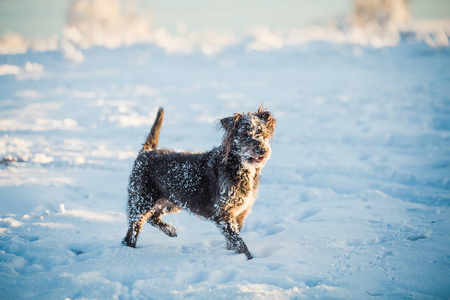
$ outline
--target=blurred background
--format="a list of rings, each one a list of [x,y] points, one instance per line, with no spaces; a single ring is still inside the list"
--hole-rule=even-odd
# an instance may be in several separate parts
[[[186,1],[139,0],[134,1],[118,0],[44,0],[38,1],[16,0],[1,0],[0,8],[0,54],[22,53],[31,47],[39,51],[55,49],[61,47],[67,52],[69,48],[87,48],[97,45],[112,47],[139,42],[153,42],[164,48],[169,52],[189,52],[198,45],[205,54],[217,53],[230,44],[234,44],[249,36],[261,41],[249,48],[281,47],[287,43],[296,44],[310,40],[334,40],[341,39],[361,40],[360,31],[364,30],[365,42],[378,47],[393,43],[392,38],[401,30],[421,35],[432,32],[431,43],[448,45],[443,33],[448,33],[448,22],[442,21],[450,18],[450,0],[350,0],[284,1],[282,5],[273,0],[225,1],[212,0]],[[377,37],[390,35],[389,40],[377,41],[367,41],[367,34],[376,34]],[[81,54],[68,54],[69,59],[82,60]],[[355,35],[355,27],[358,31]]]
[[[315,24],[324,24],[333,19],[347,16],[354,8],[356,2],[364,2],[371,3],[384,1],[324,0],[309,1],[305,0],[290,0],[281,2],[270,0],[227,1],[213,0],[188,1],[176,0],[172,1],[154,0],[119,1],[111,0],[96,1],[48,0],[33,1],[25,0],[1,0],[0,5],[0,34],[2,35],[9,31],[18,33],[28,38],[46,37],[54,35],[61,35],[62,29],[67,22],[70,10],[75,4],[110,5],[119,2],[123,7],[136,12],[147,14],[147,20],[151,22],[156,26],[164,27],[171,31],[175,31],[179,23],[183,23],[188,29],[201,31],[206,29],[225,30],[232,30],[238,33],[244,33],[250,26],[263,25],[273,29],[282,29],[299,28]],[[407,4],[411,15],[414,19],[444,19],[450,17],[450,1],[444,0],[408,0]],[[104,14],[113,13],[114,7],[105,8]]]

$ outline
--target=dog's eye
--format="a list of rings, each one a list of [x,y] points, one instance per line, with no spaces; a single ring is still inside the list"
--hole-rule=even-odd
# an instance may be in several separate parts
[[[244,132],[241,136],[243,137],[241,138],[247,139],[247,140],[252,138],[253,136],[252,134],[248,132]]]

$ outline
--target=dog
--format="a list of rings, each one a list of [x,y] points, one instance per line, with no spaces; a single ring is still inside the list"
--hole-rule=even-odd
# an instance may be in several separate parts
[[[249,214],[257,196],[261,171],[271,154],[270,142],[273,136],[276,123],[274,116],[261,105],[255,113],[236,113],[232,116],[221,119],[217,126],[225,131],[221,145],[209,151],[200,153],[180,152],[164,149],[157,149],[164,113],[163,109],[159,108],[156,119],[144,144],[136,159],[129,179],[127,208],[128,222],[128,230],[122,244],[134,248],[139,234],[146,221],[171,237],[177,237],[176,228],[160,219],[164,215],[178,212],[183,208],[196,215],[215,222],[226,239],[227,249],[244,254],[251,260],[252,256],[240,235],[245,217]]]

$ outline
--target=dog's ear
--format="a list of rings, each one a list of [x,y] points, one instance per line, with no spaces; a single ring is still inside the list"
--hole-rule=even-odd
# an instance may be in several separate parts
[[[262,104],[261,104],[258,109],[256,113],[257,116],[267,122],[267,120],[271,117],[271,113],[264,108]]]
[[[261,103],[257,111],[257,113],[262,113],[267,111],[264,107],[262,103]]]
[[[256,116],[257,116],[264,121],[266,126],[270,133],[270,137],[273,137],[274,130],[276,125],[276,121],[272,114],[264,108],[262,104],[259,107],[257,113],[256,111]]]
[[[225,131],[223,139],[223,144],[225,148],[225,155],[223,161],[225,164],[227,160],[232,147],[233,141],[235,135],[237,124],[239,120],[242,116],[242,115],[243,114],[237,113],[233,115],[234,116],[224,118],[220,120],[220,125]]]
[[[222,128],[227,132],[234,131],[237,123],[242,116],[242,114],[240,113],[235,113],[233,116],[227,117],[220,120],[220,122],[219,129],[220,127]]]
[[[220,125],[226,132],[230,130],[231,130],[234,125],[234,121],[233,117],[227,117],[220,120]]]

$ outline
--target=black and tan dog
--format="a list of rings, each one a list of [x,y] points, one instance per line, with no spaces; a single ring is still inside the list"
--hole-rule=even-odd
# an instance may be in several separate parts
[[[225,131],[222,144],[210,151],[201,153],[181,152],[157,148],[164,113],[162,108],[159,109],[155,122],[142,149],[135,160],[128,187],[128,204],[127,208],[129,228],[123,242],[125,246],[135,247],[138,235],[146,221],[159,229],[173,238],[177,235],[175,228],[160,219],[164,214],[175,213],[183,208],[201,217],[214,221],[225,235],[228,249],[246,255],[248,259],[253,258],[239,234],[245,218],[250,212],[257,194],[261,171],[271,153],[269,141],[273,135],[276,122],[272,114],[260,106],[256,113],[237,114],[220,120],[220,125]]]

